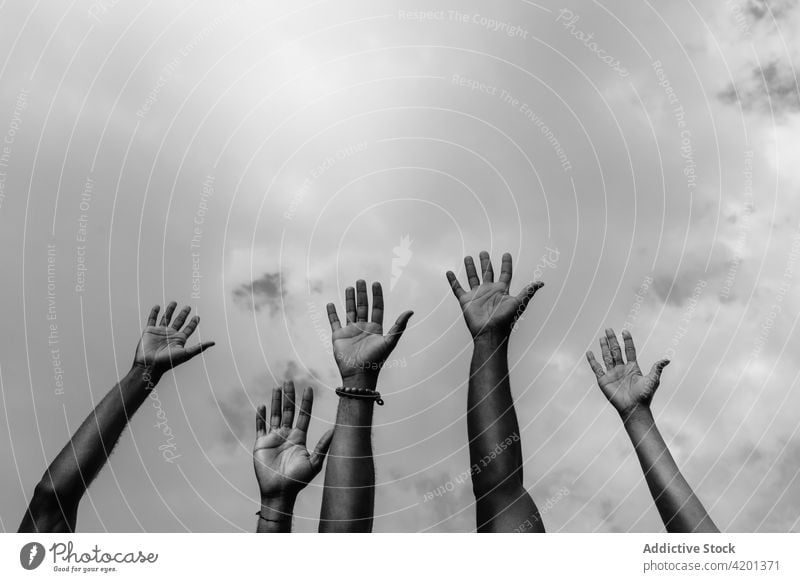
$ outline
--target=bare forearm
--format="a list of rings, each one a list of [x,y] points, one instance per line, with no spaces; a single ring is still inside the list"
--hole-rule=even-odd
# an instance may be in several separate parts
[[[501,488],[476,501],[476,509],[477,529],[478,533],[540,533],[545,531],[538,509],[530,496],[520,483],[510,487]]]
[[[486,489],[522,483],[522,459],[518,425],[509,383],[507,356],[508,339],[490,339],[476,340],[470,370],[467,418],[471,466],[473,470],[473,482],[476,493],[485,493]]]
[[[467,416],[473,489],[476,497],[477,532],[542,532],[544,528],[537,507],[523,486],[522,457],[519,429],[509,383],[507,352],[508,339],[476,339],[470,370]]]
[[[374,404],[372,400],[342,397],[339,402],[335,431],[328,456],[319,528],[319,532],[368,532],[372,530],[374,507],[374,465],[371,438],[372,418]],[[377,379],[360,378],[346,383],[348,387],[354,386],[375,389]]]
[[[70,441],[59,454],[50,466],[45,476],[51,480],[55,491],[63,495],[77,494],[81,495],[103,466],[129,420],[144,401],[148,393],[147,386],[142,369],[134,368],[108,392],[95,409],[83,422]]]
[[[691,532],[718,532],[717,528],[679,469],[656,425],[650,408],[642,408],[627,416],[623,423],[633,444],[654,501],[668,532],[686,533]]]
[[[67,523],[67,530],[74,530],[74,517],[77,512],[77,506],[85,491],[102,468],[130,418],[143,402],[148,392],[143,369],[134,368],[108,392],[95,409],[86,418],[71,439],[49,466],[35,490],[31,505],[20,527],[20,531],[45,531],[48,527],[41,524],[41,513],[57,511]]]

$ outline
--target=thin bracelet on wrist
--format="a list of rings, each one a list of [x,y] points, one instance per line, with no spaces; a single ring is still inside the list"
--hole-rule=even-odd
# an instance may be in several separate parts
[[[359,399],[370,399],[375,401],[378,405],[383,406],[384,402],[379,392],[368,388],[356,387],[340,387],[335,390],[335,392],[338,396]]]
[[[255,513],[260,519],[270,523],[281,523],[286,521],[286,516],[281,519],[274,519],[268,518],[263,515],[260,510]]]

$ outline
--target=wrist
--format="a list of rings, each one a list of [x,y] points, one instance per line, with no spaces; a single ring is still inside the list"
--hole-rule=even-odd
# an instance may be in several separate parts
[[[473,336],[473,343],[475,347],[483,347],[495,349],[507,347],[509,335],[500,333],[496,331],[485,331]]]
[[[260,510],[257,512],[258,518],[258,523],[257,532],[267,533],[271,532],[280,533],[286,533],[291,532],[295,494],[291,494],[286,492],[267,493],[262,493]]]
[[[649,427],[655,424],[653,415],[649,405],[637,405],[627,409],[618,411],[625,427],[629,429],[638,426],[645,426]]]
[[[162,374],[156,372],[152,367],[139,362],[135,362],[128,374],[129,378],[135,381],[143,383],[147,388],[154,388],[159,381]]]
[[[372,398],[357,398],[340,395],[337,410],[336,431],[341,428],[365,430],[368,437],[370,435],[374,407],[376,400]],[[374,392],[377,388],[377,375],[354,374],[350,375],[342,374],[342,388],[359,388]]]
[[[360,371],[352,373],[341,374],[342,383],[342,387],[365,388],[371,390],[375,390],[377,386],[378,374],[377,372],[365,371]]]
[[[298,492],[288,491],[279,491],[275,492],[261,493],[261,516],[266,519],[276,521],[283,521],[292,517],[294,506]]]

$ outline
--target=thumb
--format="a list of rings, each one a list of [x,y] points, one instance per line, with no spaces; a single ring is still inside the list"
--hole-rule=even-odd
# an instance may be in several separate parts
[[[201,343],[197,344],[185,349],[185,352],[188,360],[192,358],[201,353],[207,349],[215,345],[215,342],[211,341]]]
[[[331,444],[334,433],[334,429],[330,429],[321,437],[314,451],[310,456],[310,462],[315,472],[319,472],[322,468],[324,460]]]
[[[406,311],[399,316],[395,323],[389,331],[386,337],[390,350],[394,349],[407,326],[409,320],[413,314],[413,311]]]
[[[652,367],[647,377],[651,384],[653,388],[657,387],[660,382],[661,375],[664,369],[671,361],[667,359],[663,359],[655,363]]]
[[[543,287],[544,283],[540,281],[536,281],[528,284],[518,293],[516,297],[519,302],[524,310],[537,291]]]

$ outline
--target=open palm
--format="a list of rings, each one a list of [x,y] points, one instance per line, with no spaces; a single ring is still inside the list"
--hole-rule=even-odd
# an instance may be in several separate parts
[[[447,271],[447,277],[453,291],[458,299],[470,333],[476,338],[484,334],[499,334],[505,336],[509,335],[515,322],[522,314],[533,295],[544,285],[539,282],[529,284],[516,296],[509,295],[509,289],[512,277],[512,256],[507,253],[503,254],[501,273],[498,282],[494,282],[493,269],[488,252],[484,251],[480,253],[483,282],[479,279],[474,261],[469,255],[464,261],[470,288],[469,292],[463,289],[452,271]]]
[[[182,309],[170,326],[170,322],[177,304],[171,301],[166,309],[160,323],[156,325],[157,317],[161,307],[157,305],[153,307],[148,318],[147,326],[144,331],[136,350],[134,365],[145,366],[156,379],[169,369],[187,361],[213,345],[215,342],[205,342],[186,348],[185,344],[196,328],[200,320],[199,316],[195,316],[184,326],[191,309],[188,305]]]
[[[372,284],[373,301],[371,321],[368,321],[369,307],[365,281],[358,280],[355,289],[349,286],[346,290],[346,310],[347,322],[345,326],[341,326],[334,303],[328,304],[327,309],[332,331],[332,342],[335,360],[343,378],[351,377],[366,371],[370,371],[376,374],[396,346],[413,312],[407,311],[400,315],[386,336],[383,335],[383,299],[381,283]]]
[[[458,298],[468,327],[473,336],[488,331],[509,329],[516,318],[516,314],[525,311],[522,302],[518,297],[509,295],[508,287],[502,283],[484,283],[480,286],[465,293]]]
[[[350,374],[379,365],[384,362],[393,349],[388,336],[383,335],[382,325],[371,322],[356,322],[336,330],[332,335],[333,349],[336,362],[343,375]]]
[[[624,361],[622,352],[613,329],[607,329],[600,341],[602,354],[606,369],[599,364],[591,351],[587,352],[587,358],[603,393],[619,413],[626,416],[638,408],[648,408],[660,383],[661,372],[670,361],[662,359],[654,365],[648,375],[644,376],[637,363],[635,346],[631,334],[623,330],[623,337],[627,361]]]
[[[286,493],[295,494],[303,488],[320,472],[334,432],[329,430],[320,440],[314,452],[310,454],[306,447],[307,432],[313,404],[313,391],[310,387],[305,390],[296,427],[292,427],[295,408],[295,390],[292,382],[285,382],[282,389],[277,387],[273,392],[269,427],[267,429],[266,406],[259,407],[257,414],[257,432],[253,452],[254,467],[262,498]]]

